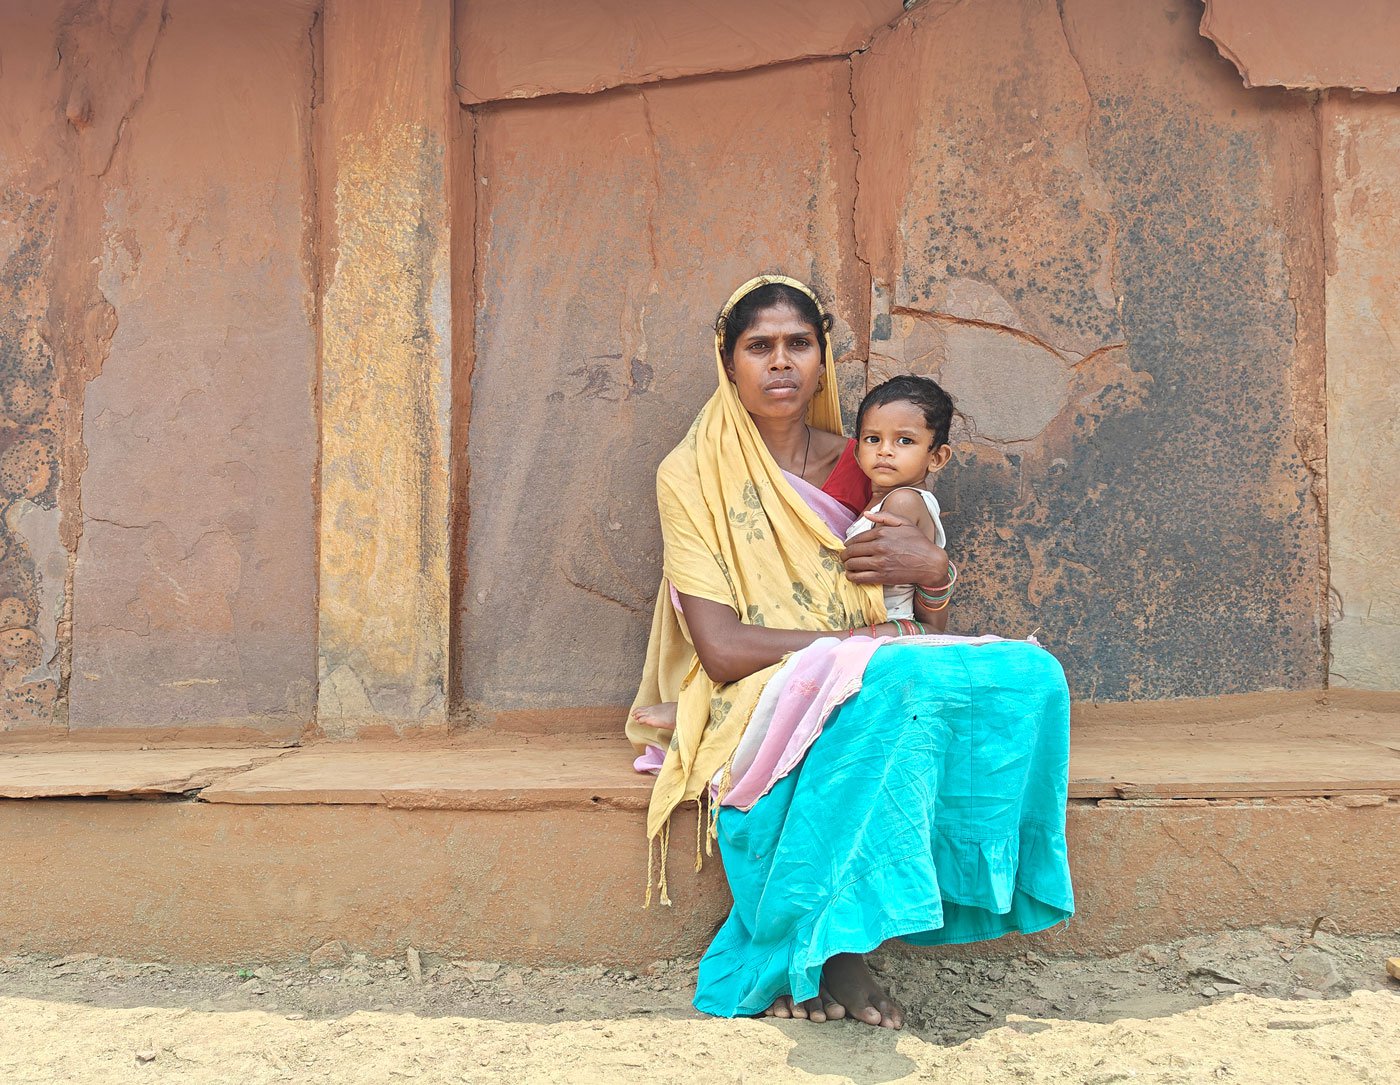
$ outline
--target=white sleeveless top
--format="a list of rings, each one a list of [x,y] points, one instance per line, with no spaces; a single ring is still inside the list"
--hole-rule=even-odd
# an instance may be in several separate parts
[[[913,619],[913,607],[914,585],[885,585],[883,594],[888,619]],[[912,490],[922,497],[935,526],[935,541],[939,547],[946,547],[946,537],[941,521],[939,504],[932,493],[917,487],[905,486],[890,490],[891,494],[902,489]],[[874,526],[866,514],[862,514],[845,533],[846,541]],[[879,512],[888,495],[866,512]]]

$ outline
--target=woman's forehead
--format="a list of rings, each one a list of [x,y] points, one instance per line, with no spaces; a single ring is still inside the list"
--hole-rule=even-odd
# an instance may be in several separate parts
[[[775,335],[812,334],[816,331],[811,322],[800,315],[795,308],[785,303],[779,303],[756,312],[753,321],[742,334],[741,338],[760,336],[767,337]]]

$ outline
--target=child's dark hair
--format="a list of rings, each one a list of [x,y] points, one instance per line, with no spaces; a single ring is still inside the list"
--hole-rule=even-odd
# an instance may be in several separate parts
[[[726,362],[731,361],[738,338],[753,325],[760,312],[777,307],[792,308],[802,320],[815,327],[818,350],[824,354],[832,322],[831,316],[820,311],[816,303],[805,293],[784,283],[768,283],[749,292],[735,304],[726,317],[716,321],[716,331],[722,333],[722,355]]]
[[[870,408],[897,402],[909,402],[919,409],[933,435],[934,449],[948,443],[953,407],[951,397],[939,384],[930,378],[913,375],[899,375],[884,382],[869,391],[858,407],[856,422],[857,437],[866,411]]]

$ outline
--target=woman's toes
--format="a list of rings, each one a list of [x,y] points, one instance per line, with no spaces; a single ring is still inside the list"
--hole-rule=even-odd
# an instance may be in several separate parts
[[[879,1023],[880,1027],[901,1030],[904,1022],[902,1009],[898,1004],[888,1000],[879,1000],[876,1004],[880,1019]]]
[[[829,1001],[826,995],[800,1001],[795,1001],[789,996],[780,996],[763,1012],[762,1016],[772,1018],[809,1020],[819,1023],[844,1015],[844,1008]],[[839,1012],[833,1014],[833,1009]]]
[[[842,1020],[846,1015],[846,1008],[832,996],[829,990],[823,986],[820,993],[820,998],[825,1016],[828,1020]]]
[[[802,1016],[816,1023],[821,1023],[827,1021],[827,1015],[820,998],[814,998],[805,1001],[800,1005],[803,1011]]]

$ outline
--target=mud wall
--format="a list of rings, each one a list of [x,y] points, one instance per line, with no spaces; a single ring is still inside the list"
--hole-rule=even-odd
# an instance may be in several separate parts
[[[870,236],[878,322],[888,322],[872,344],[872,380],[912,369],[944,382],[960,410],[956,463],[942,482],[952,547],[968,555],[960,628],[1041,633],[1065,660],[1078,697],[1176,698],[1322,682],[1321,613],[1321,231],[1316,215],[1298,215],[1318,194],[1315,122],[1309,102],[1277,92],[1246,91],[1191,23],[1189,5],[1155,9],[1085,0],[1064,3],[985,3],[908,21],[857,59],[856,136],[862,155],[860,221]]]
[[[7,11],[5,45],[0,47],[0,100],[6,104],[6,121],[0,125],[0,499],[4,514],[0,532],[0,705],[0,730],[52,727],[58,711],[66,650],[65,611],[69,553],[60,537],[59,462],[70,429],[59,391],[60,378],[51,308],[56,302],[54,238],[58,227],[63,163],[39,152],[54,123],[51,114],[60,98],[61,81],[53,63],[53,38],[43,5],[35,3]]]
[[[3,182],[7,209],[17,213],[4,287],[22,302],[4,319],[8,422],[5,438],[7,648],[6,723],[45,723],[79,730],[207,727],[294,734],[310,723],[315,687],[313,486],[316,448],[313,277],[305,218],[308,194],[311,3],[251,0],[230,4],[121,0],[111,4],[5,4],[6,110]]]
[[[712,388],[706,326],[731,287],[753,271],[781,269],[815,280],[843,318],[847,403],[870,381],[910,369],[939,377],[957,399],[956,461],[940,481],[952,547],[967,558],[956,626],[1023,635],[1037,628],[1066,662],[1077,697],[1107,699],[1175,697],[1321,685],[1325,679],[1324,334],[1320,153],[1315,102],[1301,94],[1244,88],[1239,72],[1199,33],[1200,7],[1184,0],[1152,9],[1094,1],[993,0],[971,5],[927,3],[893,19],[870,17],[866,41],[841,58],[788,62],[832,47],[817,15],[807,44],[769,36],[767,59],[745,53],[746,73],[703,41],[732,33],[723,23],[685,24],[686,56],[708,56],[711,74],[633,65],[587,49],[543,80],[536,42],[474,61],[472,4],[459,21],[459,89],[477,117],[477,310],[470,456],[474,485],[461,622],[464,708],[483,715],[555,708],[559,723],[589,717],[580,707],[625,703],[634,681],[659,561],[649,474]],[[548,25],[592,42],[585,17],[552,6]],[[521,383],[533,357],[550,378]]]
[[[1336,682],[1396,686],[1394,546],[1392,279],[1396,97],[1320,87],[1388,89],[1391,52],[1281,20],[1267,41],[1247,33],[1263,17],[1245,0],[1201,4],[1123,5],[1101,0],[925,0],[906,13],[898,0],[630,4],[424,0],[389,8],[366,0],[0,1],[0,728],[267,736],[465,722],[531,728],[614,727],[635,682],[660,563],[652,472],[714,386],[708,324],[734,284],[763,269],[809,278],[836,310],[843,403],[896,370],[935,374],[957,398],[956,461],[940,482],[952,547],[964,560],[956,626],[1040,634],[1063,657],[1080,698],[1163,698],[1321,685]],[[1398,21],[1355,0],[1380,42]]]
[[[1391,93],[1400,87],[1400,18],[1391,0],[1328,0],[1327,4],[1306,0],[1206,0],[1200,32],[1215,42],[1222,55],[1236,65],[1247,87],[1274,85],[1295,88],[1340,88]]]
[[[570,716],[629,701],[661,570],[654,490],[655,468],[714,389],[715,369],[704,331],[725,296],[756,269],[792,268],[830,296],[851,298],[835,340],[841,353],[863,358],[865,281],[856,258],[851,218],[855,168],[849,125],[849,64],[843,60],[820,60],[757,72],[488,108],[479,112],[476,145],[478,204],[476,357],[468,454],[472,475],[461,665],[465,700],[475,711],[525,713],[569,709]]]

